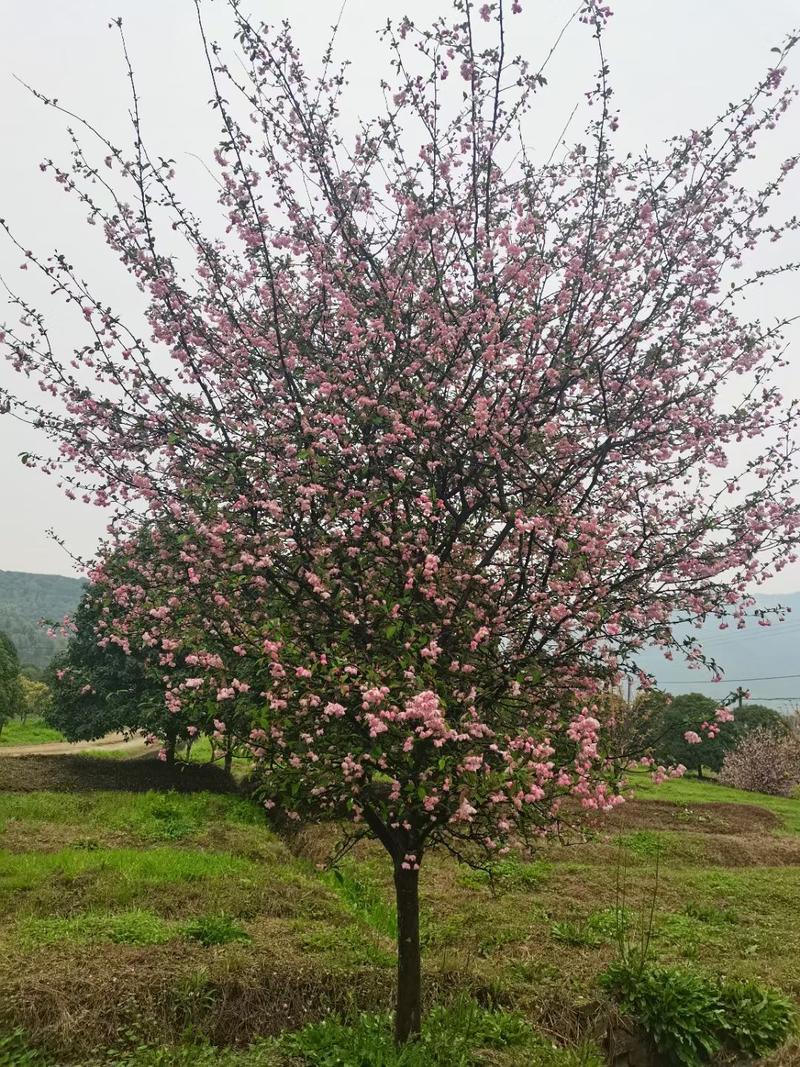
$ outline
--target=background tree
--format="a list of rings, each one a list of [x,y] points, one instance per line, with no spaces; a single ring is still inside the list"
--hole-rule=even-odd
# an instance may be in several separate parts
[[[50,696],[44,712],[46,721],[71,741],[94,740],[113,732],[142,733],[164,739],[163,756],[170,765],[175,762],[177,747],[181,742],[190,747],[199,736],[209,737],[226,770],[230,772],[233,756],[250,752],[243,744],[252,727],[246,709],[234,708],[224,724],[218,717],[217,705],[202,700],[185,701],[180,707],[167,703],[164,653],[144,645],[137,651],[126,650],[104,633],[102,590],[90,585],[82,598],[70,627],[71,637],[65,650],[55,657],[49,672]],[[117,556],[108,566],[120,566]],[[184,655],[190,643],[185,633]]]
[[[728,751],[735,748],[745,734],[758,727],[768,727],[772,730],[785,733],[789,730],[785,719],[777,711],[761,705],[749,704],[735,710],[735,719],[727,722],[717,722],[719,701],[698,693],[687,693],[665,700],[663,693],[645,702],[645,739],[656,759],[663,763],[679,763],[703,776],[703,767],[718,772]],[[713,730],[703,729],[703,724],[713,724]]]
[[[45,712],[46,723],[63,733],[69,741],[94,740],[113,732],[156,734],[164,739],[164,752],[168,763],[174,763],[177,739],[186,735],[185,722],[169,713],[164,702],[164,683],[149,667],[145,654],[128,654],[116,645],[99,646],[96,630],[100,608],[96,591],[89,587],[81,599],[73,623],[73,632],[66,649],[56,656],[50,668],[50,688],[53,696]]]
[[[794,92],[782,86],[789,41],[754,90],[716,120],[673,140],[661,154],[618,155],[602,36],[609,9],[591,0],[578,12],[598,42],[599,68],[584,142],[542,163],[527,154],[524,121],[545,76],[509,51],[509,19],[522,5],[457,1],[454,20],[420,28],[404,18],[384,31],[391,64],[384,112],[347,138],[338,121],[347,77],[327,52],[320,76],[306,73],[287,27],[256,26],[231,2],[244,69],[230,67],[200,29],[223,136],[215,156],[226,241],[209,237],[179,199],[172,161],[146,151],[133,76],[133,150],[126,153],[97,132],[102,162],[76,140],[71,167],[44,164],[88,212],[148,300],[145,328],[126,324],[79,275],[66,255],[43,260],[16,244],[88,330],[85,343],[65,356],[40,313],[19,297],[20,323],[5,334],[10,361],[62,404],[26,409],[58,445],[56,458],[25,457],[59,475],[72,493],[113,509],[110,538],[90,576],[102,592],[102,640],[158,656],[171,715],[199,706],[225,709],[260,708],[251,743],[267,772],[264,800],[294,818],[346,815],[385,846],[393,867],[399,921],[396,1038],[406,1040],[420,1027],[419,872],[425,853],[437,844],[473,863],[557,829],[584,810],[605,811],[618,803],[622,754],[612,750],[599,691],[636,667],[636,652],[648,641],[698,657],[672,636],[676,623],[748,614],[751,587],[793,559],[798,532],[793,406],[784,404],[771,375],[784,361],[780,327],[746,320],[738,303],[765,272],[726,278],[754,249],[800,226],[774,217],[773,206],[796,162],[788,159],[764,189],[750,190],[739,172],[789,106]],[[153,532],[150,550],[141,552],[143,514]]]
[[[784,729],[777,730],[769,726],[759,726],[743,735],[736,746],[726,753],[720,772],[720,782],[735,788],[781,796],[792,796],[800,784],[800,738],[795,734]]]
[[[20,667],[20,675],[34,682],[40,682],[44,681],[46,669],[30,663],[22,663]]]
[[[0,630],[0,733],[6,722],[19,712],[22,702],[22,692],[19,676],[19,662],[16,649],[10,638]]]
[[[24,673],[20,673],[19,678],[21,697],[18,715],[24,723],[30,715],[36,718],[42,718],[46,715],[51,697],[50,689],[44,682],[33,680]]]

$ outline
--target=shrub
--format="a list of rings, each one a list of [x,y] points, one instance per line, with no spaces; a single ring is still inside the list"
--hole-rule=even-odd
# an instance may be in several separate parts
[[[603,977],[602,984],[619,1000],[624,1011],[636,1021],[661,1055],[667,1058],[667,1062],[693,1067],[704,1063],[722,1047],[721,1034],[724,1029],[723,1008],[714,985],[698,975],[677,967],[640,967],[623,960],[613,964]]]
[[[615,961],[601,979],[601,984],[619,1001],[623,1011],[633,1018],[667,1064],[675,1064],[684,1067],[699,1067],[724,1048],[736,1053],[761,1056],[781,1045],[796,1029],[796,1016],[791,1003],[779,994],[752,982],[713,979],[679,967],[644,965],[634,958]]]
[[[785,1042],[794,1032],[796,1025],[796,1013],[790,1001],[773,990],[762,987],[757,983],[744,981],[728,981],[721,986],[720,994],[725,1013],[726,1027],[731,1033],[733,1043],[740,1051],[757,1056],[762,1056]]]
[[[733,750],[725,756],[719,776],[722,783],[739,789],[781,796],[790,796],[800,782],[800,741],[795,735],[782,733],[766,727],[750,731]]]

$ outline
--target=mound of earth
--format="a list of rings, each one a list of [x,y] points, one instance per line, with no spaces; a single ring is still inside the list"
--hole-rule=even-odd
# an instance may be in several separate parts
[[[655,800],[640,801],[632,800],[622,805],[604,820],[604,825],[609,829],[621,831],[644,829],[676,831],[690,831],[696,833],[739,835],[772,831],[781,825],[780,820],[775,814],[759,806],[726,802],[700,803],[685,805],[672,802]]]
[[[157,760],[149,758],[119,760],[98,758],[89,756],[35,756],[31,755],[0,760],[0,791],[21,793],[38,791],[77,792],[99,790],[117,790],[135,792],[173,789],[179,792],[197,792],[202,791],[222,793],[236,792],[238,788],[234,780],[218,766],[196,764],[180,765],[172,768]]]

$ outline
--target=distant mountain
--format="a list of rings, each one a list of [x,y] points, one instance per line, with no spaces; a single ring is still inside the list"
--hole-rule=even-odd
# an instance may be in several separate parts
[[[16,646],[21,664],[32,664],[38,667],[46,667],[54,655],[65,643],[63,638],[50,638],[47,633],[47,628],[39,625],[41,618],[58,623],[67,615],[73,615],[86,584],[83,580],[69,577],[0,570],[0,631],[6,632]]]
[[[681,636],[691,633],[701,641],[707,655],[713,657],[724,673],[724,680],[718,683],[708,682],[709,672],[704,668],[692,671],[677,657],[669,662],[658,651],[650,651],[640,657],[640,665],[656,676],[660,688],[675,694],[697,692],[722,699],[739,686],[750,691],[752,701],[785,712],[800,706],[800,592],[756,597],[758,608],[783,607],[787,609],[784,622],[778,622],[776,616],[771,616],[771,626],[760,626],[757,620],[748,620],[747,626],[740,631],[732,627],[721,630],[713,623],[700,630],[685,627],[678,631]]]

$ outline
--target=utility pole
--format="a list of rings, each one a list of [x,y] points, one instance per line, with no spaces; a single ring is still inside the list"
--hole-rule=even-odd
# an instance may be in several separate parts
[[[736,703],[739,711],[741,711],[743,706],[743,701],[748,698],[750,695],[749,691],[744,689],[739,685],[728,697],[724,703],[726,705],[730,705]]]

